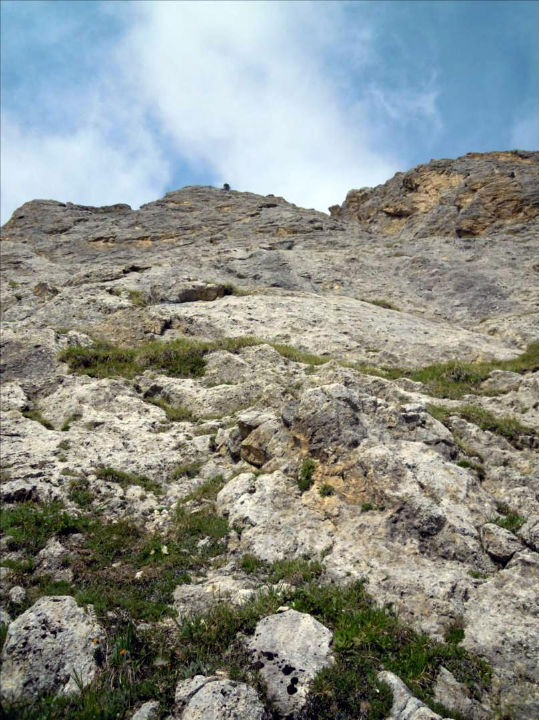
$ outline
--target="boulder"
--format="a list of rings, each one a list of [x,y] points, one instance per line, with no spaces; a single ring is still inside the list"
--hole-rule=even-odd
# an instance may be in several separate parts
[[[95,651],[103,639],[103,632],[90,609],[86,610],[78,606],[74,598],[67,596],[41,597],[31,608],[10,623],[2,653],[3,669],[0,684],[1,697],[9,701],[37,699],[42,694],[53,692],[57,694],[78,692],[81,686],[87,686],[96,675],[97,667],[94,657]]]
[[[294,718],[305,704],[311,681],[320,670],[333,662],[331,647],[333,633],[311,616],[291,609],[284,609],[284,611],[264,618],[257,624],[254,635],[247,642],[247,646],[253,654],[255,667],[259,669],[267,688],[267,695],[272,704],[280,715]]]
[[[177,708],[177,720],[264,720],[266,716],[265,709],[254,689],[246,684],[220,678],[216,676],[205,677],[200,675],[179,683],[176,689],[175,700]]]

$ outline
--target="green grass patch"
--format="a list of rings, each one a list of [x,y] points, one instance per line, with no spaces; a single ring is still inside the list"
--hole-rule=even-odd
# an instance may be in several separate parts
[[[39,423],[44,427],[49,430],[54,430],[53,424],[45,417],[43,415],[40,410],[36,409],[29,409],[22,412],[24,417]]]
[[[133,289],[128,289],[127,293],[129,301],[136,307],[145,307],[149,304],[149,300],[147,295],[144,291]]]
[[[205,341],[188,338],[179,338],[169,342],[152,341],[140,344],[136,347],[120,347],[99,339],[90,347],[75,345],[67,347],[59,353],[59,360],[67,363],[71,371],[97,378],[104,378],[120,376],[130,378],[142,373],[146,370],[152,370],[175,377],[200,377],[204,375],[206,363],[205,356],[209,353],[219,350],[237,353],[243,348],[264,344],[264,340],[250,336],[233,338],[222,338],[212,341]],[[268,343],[283,356],[295,362],[318,365],[328,362],[329,358],[322,357],[302,351],[285,344]]]
[[[87,478],[79,476],[70,481],[68,495],[69,499],[81,508],[88,508],[94,499],[94,494],[90,488],[90,484]]]
[[[203,464],[201,461],[196,461],[190,463],[182,464],[178,465],[172,472],[171,476],[171,480],[177,480],[183,477],[186,477],[191,479],[196,477],[198,475],[199,471]]]
[[[184,407],[171,405],[162,398],[149,396],[144,398],[146,402],[147,402],[161,408],[165,413],[168,420],[172,422],[191,422],[195,420],[190,410]]]
[[[138,475],[129,473],[106,466],[102,466],[95,469],[96,478],[106,481],[115,483],[121,486],[124,490],[133,485],[139,486],[150,492],[159,495],[163,492],[159,484],[153,481],[144,475]]]
[[[515,513],[510,512],[503,517],[494,519],[491,521],[500,527],[505,529],[513,533],[515,533],[524,525],[527,520],[527,518],[519,515]]]
[[[294,609],[311,614],[334,631],[335,664],[325,669],[315,678],[307,706],[300,716],[302,720],[329,720],[338,717],[347,720],[359,718],[380,719],[387,717],[391,706],[391,693],[377,682],[376,675],[382,668],[394,672],[408,685],[413,693],[428,704],[432,704],[433,686],[441,664],[447,668],[478,697],[490,682],[490,669],[485,662],[468,653],[455,642],[438,643],[406,627],[390,610],[378,607],[366,592],[362,583],[357,582],[343,588],[312,584],[297,589],[293,602]]]
[[[70,430],[71,424],[82,417],[80,413],[73,413],[65,420],[60,429],[61,431],[66,432]]]
[[[462,405],[457,408],[448,408],[441,406],[429,404],[425,407],[432,416],[450,428],[450,415],[458,415],[467,421],[476,425],[483,430],[492,432],[506,439],[518,449],[527,446],[525,438],[538,437],[535,429],[523,425],[515,418],[508,416],[497,416],[485,409],[474,405]]]
[[[268,343],[282,356],[292,361],[307,364],[311,366],[317,366],[329,362],[330,358],[321,356],[303,351],[286,344],[278,343]]]
[[[310,489],[314,482],[313,477],[316,466],[316,461],[309,457],[306,457],[301,464],[298,475],[297,482],[299,489],[304,492]]]
[[[16,551],[21,551],[31,557],[38,553],[52,536],[66,536],[70,534],[82,532],[89,526],[87,518],[70,515],[65,509],[61,502],[56,501],[51,503],[41,505],[31,502],[22,503],[12,506],[4,506],[0,512],[0,530],[3,535],[9,536],[7,545],[9,550]]]
[[[454,399],[459,399],[467,394],[489,394],[480,387],[493,370],[502,370],[519,373],[531,372],[539,369],[539,342],[530,343],[524,352],[515,359],[473,363],[454,361],[434,364],[416,369],[397,367],[380,368],[366,364],[356,364],[351,366],[365,373],[389,379],[407,378],[424,384],[429,394],[435,397]]]

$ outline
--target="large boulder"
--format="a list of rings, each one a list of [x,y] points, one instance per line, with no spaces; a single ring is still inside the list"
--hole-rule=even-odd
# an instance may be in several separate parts
[[[41,597],[33,606],[10,623],[2,655],[3,668],[0,683],[0,693],[4,699],[12,701],[34,699],[45,693],[74,693],[90,683],[96,674],[97,666],[94,658],[95,650],[103,640],[103,632],[91,611],[80,608],[71,596]]]

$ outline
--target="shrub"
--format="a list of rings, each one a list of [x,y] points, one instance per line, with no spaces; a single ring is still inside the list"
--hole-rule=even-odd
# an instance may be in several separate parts
[[[320,496],[324,497],[333,496],[335,493],[335,489],[331,484],[325,483],[319,487],[319,492]]]
[[[299,489],[304,492],[310,489],[314,483],[313,476],[316,467],[316,463],[311,457],[306,457],[303,461],[299,471],[297,482]]]

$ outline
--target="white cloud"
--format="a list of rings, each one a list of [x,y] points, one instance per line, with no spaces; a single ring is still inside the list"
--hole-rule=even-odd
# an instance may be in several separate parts
[[[103,205],[118,202],[126,202],[135,206],[154,198],[162,191],[163,177],[167,177],[167,167],[148,136],[139,137],[139,142],[117,147],[97,124],[90,123],[67,135],[44,133],[38,130],[21,127],[7,114],[2,113],[2,222],[7,221],[14,209],[30,199],[53,199],[91,205]]]
[[[511,131],[510,147],[514,149],[529,150],[539,150],[539,113],[537,108],[535,108],[530,112],[517,119]]]
[[[118,56],[132,89],[153,112],[173,146],[183,156],[202,161],[213,167],[218,182],[227,181],[238,189],[279,194],[296,203],[325,210],[330,203],[341,201],[352,186],[381,183],[397,169],[397,162],[370,147],[368,123],[349,113],[323,63],[338,32],[338,17],[325,5],[273,3],[153,3],[139,4],[138,16]]]
[[[66,119],[54,133],[6,113],[2,130],[3,220],[19,205],[33,197],[50,197],[87,204],[126,202],[136,206],[162,195],[173,172],[186,163],[205,169],[214,184],[229,182],[235,189],[282,195],[296,204],[326,210],[329,204],[342,201],[350,188],[379,184],[402,167],[402,158],[388,156],[380,139],[380,128],[393,121],[402,108],[437,125],[436,93],[393,97],[372,91],[368,84],[350,89],[352,76],[356,85],[376,56],[367,20],[348,29],[341,4],[328,3],[156,2],[112,4],[106,7],[124,23],[124,35],[116,47],[96,58],[95,72],[79,86],[61,89],[61,78],[55,78],[53,104],[61,104]],[[342,73],[343,55],[350,59],[349,73]]]

